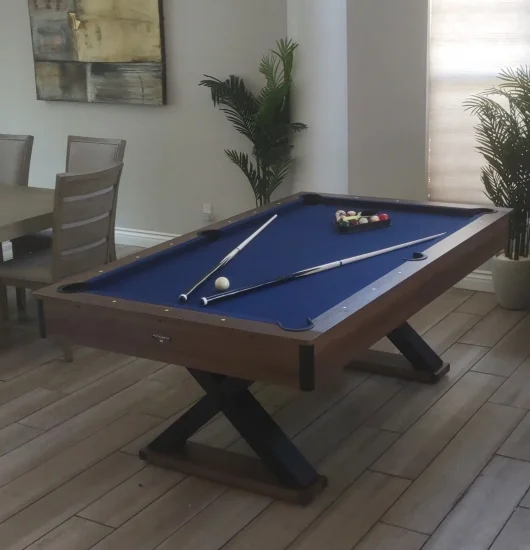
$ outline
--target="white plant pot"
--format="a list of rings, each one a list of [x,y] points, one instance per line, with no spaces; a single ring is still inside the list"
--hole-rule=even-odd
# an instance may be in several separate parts
[[[503,253],[493,258],[492,263],[492,276],[494,289],[499,303],[504,309],[519,310],[526,310],[530,309],[530,258],[525,258],[516,261],[508,259]]]

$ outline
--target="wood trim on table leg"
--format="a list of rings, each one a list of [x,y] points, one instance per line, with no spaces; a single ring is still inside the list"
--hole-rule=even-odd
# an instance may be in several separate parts
[[[250,382],[205,372],[190,370],[192,375],[208,394],[141,452],[140,457],[148,462],[205,478],[232,486],[260,493],[275,498],[301,504],[308,504],[326,486],[326,478],[319,475],[287,436],[248,390]],[[249,457],[225,450],[188,442],[188,438],[218,413],[222,412],[259,457]]]
[[[438,355],[408,323],[405,323],[387,335],[402,355],[371,350],[362,353],[360,357],[347,366],[348,369],[360,370],[378,374],[427,383],[436,383],[448,373],[450,366],[441,359]]]

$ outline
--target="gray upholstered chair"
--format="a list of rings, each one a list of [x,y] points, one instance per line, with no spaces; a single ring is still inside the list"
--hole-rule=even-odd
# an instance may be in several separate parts
[[[105,169],[81,174],[57,174],[54,213],[53,243],[51,248],[31,253],[26,256],[14,258],[0,265],[0,341],[5,344],[9,339],[9,313],[7,299],[7,287],[11,286],[35,290],[61,280],[66,277],[94,268],[109,262],[119,185],[123,163],[119,163]],[[71,351],[65,347],[65,359],[72,360]]]
[[[0,134],[0,184],[16,186],[27,186],[28,184],[31,159],[34,137],[29,135],[16,135]],[[25,292],[21,289],[17,289],[17,302],[22,309],[24,306]],[[0,265],[3,260],[3,253],[1,243],[0,244]]]
[[[0,184],[11,185],[27,186],[29,177],[30,164],[34,139],[33,136],[25,135],[14,135],[0,134]]]

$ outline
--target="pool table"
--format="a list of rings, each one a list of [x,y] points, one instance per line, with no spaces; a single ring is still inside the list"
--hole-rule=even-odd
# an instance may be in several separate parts
[[[37,292],[48,333],[78,344],[180,365],[186,367],[207,394],[140,453],[143,460],[299,503],[308,503],[326,483],[248,390],[254,382],[270,383],[310,391],[325,383],[339,370],[347,367],[434,383],[450,369],[407,322],[409,318],[504,247],[511,211],[480,206],[409,202],[337,195],[301,193],[192,233]],[[437,239],[349,265],[204,306],[200,302],[201,297],[215,295],[214,280],[219,274],[230,278],[232,289],[267,281],[298,270],[442,233]],[[189,442],[189,438],[219,412],[223,413],[257,454],[257,459]],[[336,210],[373,211],[389,214],[390,226],[356,233],[339,233],[335,217]],[[279,216],[227,265],[191,295],[185,304],[178,298],[275,213]],[[368,348],[386,335],[402,355],[377,353]]]

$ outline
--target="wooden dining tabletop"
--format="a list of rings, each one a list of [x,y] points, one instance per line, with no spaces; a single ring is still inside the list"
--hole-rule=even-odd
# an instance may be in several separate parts
[[[51,228],[53,224],[54,190],[42,188],[4,185],[0,183],[0,243],[28,234]]]

